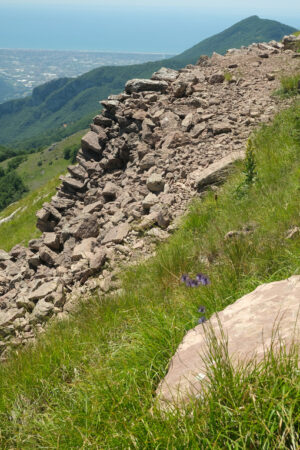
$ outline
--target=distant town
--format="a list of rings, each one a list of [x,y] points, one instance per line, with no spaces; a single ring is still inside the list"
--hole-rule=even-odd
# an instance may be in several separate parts
[[[0,97],[0,103],[12,99],[24,96],[29,95],[34,87],[54,79],[62,77],[74,77],[82,74],[100,66],[113,65],[128,65],[163,59],[172,56],[171,54],[151,53],[113,53],[107,52],[73,51],[35,50],[13,49],[0,49],[0,85],[5,85],[6,89],[2,89]]]

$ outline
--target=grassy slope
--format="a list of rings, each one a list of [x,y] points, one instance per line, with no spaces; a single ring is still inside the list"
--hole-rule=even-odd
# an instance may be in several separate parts
[[[85,130],[81,130],[58,143],[51,151],[50,147],[45,149],[40,152],[27,155],[27,160],[20,164],[16,171],[21,177],[29,191],[35,190],[49,182],[53,178],[63,173],[66,169],[70,162],[64,159],[64,148],[77,144],[79,149],[81,139],[85,132]],[[9,160],[0,163],[0,167],[6,168]]]
[[[194,405],[192,414],[161,415],[153,406],[153,395],[160,379],[164,376],[170,359],[186,331],[197,323],[197,306],[206,305],[208,316],[230,304],[262,283],[282,279],[300,272],[300,234],[292,240],[285,240],[286,231],[299,224],[300,154],[300,100],[292,108],[279,114],[271,127],[263,126],[254,139],[257,181],[242,197],[236,195],[237,188],[244,179],[242,164],[238,165],[235,173],[221,189],[217,201],[210,192],[204,200],[195,202],[180,228],[167,244],[161,246],[152,260],[126,271],[123,281],[124,294],[107,300],[96,297],[84,306],[80,314],[67,322],[53,324],[35,347],[15,355],[7,365],[0,367],[0,442],[4,448],[106,448],[147,448],[151,449],[182,448],[297,448],[300,430],[300,380],[297,358],[292,354],[274,358],[270,355],[262,367],[233,372],[225,357],[217,365],[215,372],[216,381],[209,394]],[[182,273],[193,275],[200,270],[211,277],[211,286],[191,290],[181,285],[179,280]],[[231,230],[238,230],[250,222],[254,227],[254,233],[242,238],[224,241],[224,235]]]
[[[195,63],[199,58],[201,54],[210,54],[214,51],[224,53],[227,49],[260,41],[275,39],[279,39],[284,35],[295,31],[295,29],[277,22],[263,19],[253,16],[238,23],[223,32],[203,41],[199,44],[183,53],[167,60],[136,65],[117,67],[101,67],[74,79],[61,79],[52,81],[34,89],[32,96],[24,99],[8,102],[0,105],[0,140],[1,144],[10,143],[21,143],[23,147],[39,146],[42,138],[43,143],[50,143],[58,139],[53,136],[58,135],[62,137],[86,126],[92,117],[99,109],[98,101],[111,94],[120,92],[129,78],[146,78],[161,67],[181,68],[190,63]],[[69,125],[65,130],[62,126],[65,122]]]
[[[10,222],[0,224],[0,248],[9,251],[14,245],[18,244],[27,245],[29,240],[37,237],[41,234],[36,227],[36,220],[35,213],[42,207],[43,203],[50,200],[55,193],[57,186],[61,183],[58,176],[53,178],[41,187],[33,191],[17,202],[13,203],[0,213],[0,220],[11,215],[13,212],[18,211]]]

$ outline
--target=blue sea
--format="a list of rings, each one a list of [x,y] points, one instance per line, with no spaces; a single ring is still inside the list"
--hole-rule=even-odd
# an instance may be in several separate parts
[[[75,6],[32,6],[2,6],[0,1],[0,48],[18,48],[41,49],[70,50],[118,51],[131,52],[155,52],[178,53],[194,45],[203,39],[221,31],[244,17],[232,14],[228,16],[205,16],[188,10],[180,11],[163,9],[158,11],[148,8],[139,8],[131,9],[111,7],[92,7],[84,4]]]
[[[224,7],[223,11],[201,12],[201,8],[196,9],[184,8],[184,1],[181,8],[164,6],[163,0],[160,7],[151,6],[145,2],[136,2],[136,7],[121,6],[107,0],[107,3],[92,4],[87,1],[82,0],[81,4],[76,2],[66,5],[63,0],[61,7],[55,2],[51,5],[45,3],[41,0],[34,5],[30,1],[14,0],[10,3],[6,0],[0,0],[0,48],[16,48],[70,50],[88,50],[118,52],[159,52],[176,54],[196,44],[205,38],[222,31],[238,21],[257,12],[250,10],[243,13]],[[295,22],[299,22],[295,17],[294,21],[286,19],[286,23],[296,26]],[[266,17],[277,20],[284,21],[284,17]]]

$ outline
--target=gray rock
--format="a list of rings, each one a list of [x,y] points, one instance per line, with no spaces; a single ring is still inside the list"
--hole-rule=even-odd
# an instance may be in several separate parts
[[[54,279],[54,280],[44,283],[43,284],[39,286],[28,295],[28,300],[31,302],[35,302],[46,297],[53,292],[57,290],[59,284],[59,280],[58,279]]]
[[[92,271],[95,272],[99,271],[103,266],[105,262],[106,258],[106,253],[105,251],[101,249],[102,250],[97,250],[93,256],[89,259],[89,265]]]
[[[72,261],[78,261],[81,259],[90,259],[93,255],[93,250],[97,243],[97,242],[96,238],[91,237],[93,238],[88,238],[83,240],[80,244],[76,245],[73,251],[72,256]]]
[[[168,87],[168,83],[164,81],[160,81],[148,79],[134,79],[128,81],[125,86],[125,91],[129,94],[136,93],[134,92],[153,91],[164,92],[166,91]]]
[[[102,241],[102,245],[113,242],[114,243],[120,243],[125,239],[128,234],[130,230],[130,227],[128,223],[123,223],[111,229],[106,235]]]
[[[159,202],[159,201],[158,197],[154,194],[153,193],[149,193],[144,199],[142,202],[143,209],[144,208],[147,212],[152,207]]]
[[[30,317],[30,322],[33,323],[46,320],[51,314],[54,308],[54,306],[52,303],[48,302],[43,299],[42,299],[40,300],[39,300],[34,309]]]
[[[163,81],[171,82],[175,81],[178,77],[179,76],[179,72],[175,70],[163,67],[160,69],[151,76],[152,80],[156,80]]]
[[[11,259],[11,256],[6,252],[5,251],[0,249],[0,261],[7,261]]]
[[[218,123],[214,123],[212,127],[213,133],[216,135],[224,133],[228,133],[231,132],[232,128],[232,125],[228,122],[216,122]]]
[[[154,173],[150,175],[150,176],[147,180],[147,187],[150,192],[158,193],[163,191],[164,189],[165,183],[161,175],[159,174]]]

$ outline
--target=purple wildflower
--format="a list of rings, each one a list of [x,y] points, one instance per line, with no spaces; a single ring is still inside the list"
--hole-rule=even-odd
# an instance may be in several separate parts
[[[196,280],[203,285],[207,285],[210,284],[210,281],[208,277],[203,274],[200,273],[196,275]]]
[[[205,313],[206,309],[205,306],[201,306],[198,308],[198,312],[201,313]]]
[[[199,317],[198,324],[202,324],[206,322],[206,318],[204,316],[200,318]]]
[[[183,274],[181,277],[181,279],[180,279],[182,283],[186,283],[189,279],[189,276],[187,274]]]

